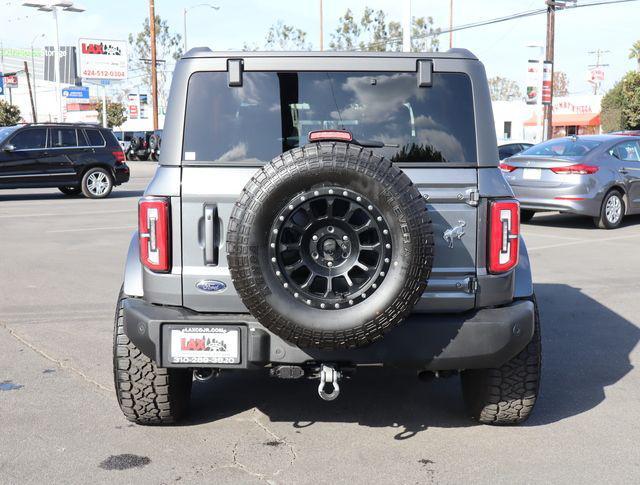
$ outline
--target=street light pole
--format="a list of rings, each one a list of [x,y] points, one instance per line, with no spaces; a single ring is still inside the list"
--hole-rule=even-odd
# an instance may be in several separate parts
[[[59,116],[58,121],[63,122],[62,100],[61,91],[60,66],[60,55],[59,32],[57,10],[57,6],[51,6],[55,23],[55,44],[54,67],[55,76],[56,84],[56,98],[58,106],[58,114]]]
[[[211,4],[205,3],[200,3],[202,4],[197,4],[190,7],[185,7],[183,10],[183,42],[184,52],[186,52],[188,47],[187,42],[187,15],[188,11],[198,7],[208,7],[214,10],[219,10],[219,7]]]
[[[58,8],[68,12],[75,12],[79,13],[84,11],[84,8],[77,6],[71,1],[60,1],[54,3],[55,0],[42,0],[38,1],[33,1],[25,2],[21,5],[28,7],[35,8],[43,12],[52,12],[55,25],[55,40],[54,67],[56,90],[56,99],[58,107],[58,121],[63,121],[62,99],[61,92],[60,59],[59,27],[58,24]]]
[[[157,78],[156,51],[155,13],[155,7],[154,0],[149,0],[150,16],[149,20],[150,28],[151,65],[151,82],[152,88],[153,126],[154,131],[158,129],[158,113]]]
[[[37,79],[35,67],[34,56],[34,45],[35,41],[39,38],[44,37],[44,34],[38,34],[32,39],[31,46],[31,60],[33,79],[33,91],[34,113],[34,119],[37,118]]]

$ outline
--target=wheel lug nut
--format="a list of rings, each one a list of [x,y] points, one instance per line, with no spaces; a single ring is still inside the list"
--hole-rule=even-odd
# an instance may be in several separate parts
[[[390,249],[391,247],[391,245],[387,243],[385,246],[386,249]]]
[[[328,232],[333,233],[334,231],[334,227],[332,226],[328,226],[327,228]]]
[[[326,306],[325,303],[321,303],[320,306],[323,310]]]
[[[318,253],[314,253],[316,252],[312,253],[312,257],[315,259],[318,259],[319,256]]]
[[[312,240],[317,241],[319,239],[318,236],[314,234],[312,237]]]
[[[337,303],[333,306],[337,309],[341,308],[339,307],[341,306]]]
[[[372,205],[368,205],[367,209],[371,211],[372,209],[373,211],[373,206]]]
[[[353,305],[354,303],[354,301],[353,300],[349,300],[349,305]]]
[[[390,232],[386,229],[384,229],[383,232],[384,235],[386,235]]]
[[[333,265],[334,264],[330,261],[326,263],[328,264],[327,265],[328,267],[332,267]]]
[[[349,239],[347,235],[345,235],[341,238],[345,241],[348,241]]]

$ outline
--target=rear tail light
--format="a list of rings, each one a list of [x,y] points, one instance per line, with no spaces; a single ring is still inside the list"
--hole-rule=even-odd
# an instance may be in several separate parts
[[[168,272],[170,268],[169,219],[169,212],[170,206],[168,198],[158,197],[143,197],[139,202],[139,228],[140,260],[143,265],[154,272]]]
[[[597,172],[599,167],[591,165],[583,164],[575,164],[573,165],[557,167],[554,167],[549,170],[557,174],[593,174]]]
[[[501,170],[504,172],[512,172],[512,171],[516,170],[517,167],[504,163],[500,163],[499,166],[500,170]]]
[[[518,263],[520,224],[520,211],[519,202],[512,200],[500,200],[490,202],[489,229],[488,260],[488,269],[490,273],[503,273],[515,267]]]
[[[317,130],[309,133],[308,138],[310,142],[325,141],[342,141],[351,142],[353,139],[353,135],[349,131],[343,130]]]
[[[116,151],[112,151],[112,155],[114,156],[116,165],[119,165],[125,162],[125,155],[123,151],[121,150],[114,150]]]

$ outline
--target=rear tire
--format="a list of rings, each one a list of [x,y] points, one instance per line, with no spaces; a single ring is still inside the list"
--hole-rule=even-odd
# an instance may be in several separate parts
[[[625,213],[625,206],[623,196],[619,191],[614,189],[609,192],[604,198],[599,216],[594,218],[595,226],[601,229],[614,229],[620,226]]]
[[[64,187],[58,187],[58,188],[64,195],[69,196],[75,196],[79,195],[82,191],[83,190],[79,187],[73,187],[68,186]]]
[[[97,199],[106,198],[112,191],[114,184],[112,176],[105,168],[96,167],[88,170],[83,176],[81,185],[83,194],[88,198]]]
[[[498,368],[465,370],[461,374],[461,379],[463,395],[467,410],[472,418],[482,424],[501,425],[513,425],[522,423],[529,417],[534,407],[538,395],[541,372],[541,349],[540,326],[538,308],[534,295],[532,300],[535,308],[535,327],[534,334],[530,342],[520,353]]]
[[[129,339],[124,332],[123,323],[123,303],[127,298],[121,289],[115,314],[114,333],[113,363],[115,390],[119,406],[127,419],[138,424],[149,425],[175,423],[188,413],[192,381],[191,371],[187,369],[169,369],[159,367],[139,350]]]
[[[535,214],[535,210],[521,209],[520,212],[520,221],[523,223],[528,223],[532,219]]]

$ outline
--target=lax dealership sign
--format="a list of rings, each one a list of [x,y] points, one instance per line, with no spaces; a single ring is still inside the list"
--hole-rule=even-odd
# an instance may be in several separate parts
[[[79,39],[79,45],[78,49],[80,69],[80,77],[88,79],[99,79],[122,80],[127,78],[127,41],[90,39]]]

